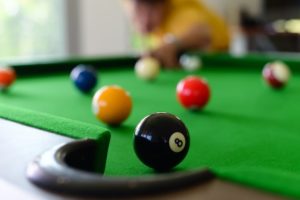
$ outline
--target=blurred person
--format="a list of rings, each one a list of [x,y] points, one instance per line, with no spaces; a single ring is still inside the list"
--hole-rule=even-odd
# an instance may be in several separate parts
[[[144,55],[151,55],[160,61],[163,66],[170,67],[178,66],[178,58],[181,53],[188,51],[198,50],[207,51],[226,51],[229,47],[229,33],[227,25],[222,18],[209,9],[199,0],[123,0],[124,2],[125,8],[135,30],[140,36],[136,41],[138,41],[140,47],[143,47],[145,52]]]

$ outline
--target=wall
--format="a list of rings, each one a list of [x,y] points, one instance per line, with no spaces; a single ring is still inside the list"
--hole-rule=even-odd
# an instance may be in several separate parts
[[[129,36],[129,32],[127,23],[120,2],[115,0],[109,0],[105,1],[99,0],[68,0],[68,6],[69,26],[69,39],[70,53],[75,54],[88,55],[119,54],[127,52],[129,48],[129,44],[128,40]]]

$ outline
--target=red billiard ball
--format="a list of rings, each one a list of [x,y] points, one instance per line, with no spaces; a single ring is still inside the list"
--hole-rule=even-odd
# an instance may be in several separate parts
[[[7,67],[0,67],[0,90],[4,90],[11,86],[14,82],[16,78],[16,74],[13,68]]]
[[[288,66],[284,63],[280,61],[277,61],[273,62],[266,64],[263,70],[263,77],[267,84],[276,89],[279,89],[284,87],[287,83],[290,77],[291,72],[290,71]]]
[[[210,89],[208,83],[203,79],[199,77],[195,76],[188,76],[188,77],[180,81],[177,86],[176,90],[177,94],[177,98],[181,104],[183,106],[188,109],[193,110],[197,110],[201,109],[206,106],[209,101],[210,97]]]

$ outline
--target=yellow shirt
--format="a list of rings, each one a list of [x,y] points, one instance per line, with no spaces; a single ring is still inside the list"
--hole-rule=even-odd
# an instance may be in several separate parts
[[[166,35],[171,34],[179,38],[182,35],[195,24],[207,24],[211,28],[212,34],[212,43],[209,50],[214,51],[220,51],[228,49],[229,45],[229,31],[227,26],[225,22],[218,16],[213,12],[206,7],[198,0],[170,0],[169,4],[168,11],[165,18],[163,23],[152,33],[141,41],[137,42],[143,46],[143,47],[148,46],[147,48],[153,49],[161,45]]]

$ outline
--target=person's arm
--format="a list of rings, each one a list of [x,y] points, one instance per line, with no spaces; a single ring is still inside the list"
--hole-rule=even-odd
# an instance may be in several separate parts
[[[165,42],[158,48],[146,54],[152,56],[159,60],[163,66],[168,67],[166,68],[171,68],[179,66],[178,59],[179,55],[184,52],[188,51],[197,50],[204,50],[210,47],[212,38],[211,37],[211,28],[207,24],[196,24],[180,37],[170,36],[167,37]]]

